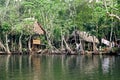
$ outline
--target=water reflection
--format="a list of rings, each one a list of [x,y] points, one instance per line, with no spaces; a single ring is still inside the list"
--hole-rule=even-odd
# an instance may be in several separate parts
[[[112,70],[113,65],[114,67],[115,57],[110,56],[108,57],[104,57],[102,60],[102,67],[103,73],[107,73],[111,70]]]
[[[89,55],[87,56],[83,55],[79,56],[73,55],[69,56],[63,55],[49,55],[45,56],[37,55],[6,55],[8,56],[1,55],[0,58],[0,80],[110,80],[119,80],[120,68],[119,70],[120,62],[119,64],[120,57],[118,56],[101,56],[97,55],[95,56]]]
[[[8,71],[9,63],[9,61],[10,55],[7,55],[6,58],[6,73]]]

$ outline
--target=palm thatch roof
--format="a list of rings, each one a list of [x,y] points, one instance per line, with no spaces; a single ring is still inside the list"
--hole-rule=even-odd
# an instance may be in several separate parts
[[[84,31],[80,31],[76,30],[78,31],[73,31],[72,35],[77,35],[75,34],[79,35],[79,37],[83,40],[87,42],[94,42],[98,44],[99,44],[99,42],[98,38],[95,37],[97,36],[92,36],[88,33]]]
[[[45,34],[45,31],[40,24],[36,21],[34,23],[34,28],[33,29],[35,33],[41,35],[41,34]]]

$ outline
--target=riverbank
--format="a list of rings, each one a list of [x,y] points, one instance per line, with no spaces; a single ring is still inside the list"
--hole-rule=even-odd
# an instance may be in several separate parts
[[[111,51],[107,52],[103,51],[105,52],[101,51],[96,52],[92,51],[85,51],[81,53],[82,52],[74,52],[72,53],[64,51],[54,51],[48,52],[48,50],[43,50],[42,52],[42,50],[39,52],[31,52],[27,51],[22,53],[18,52],[14,52],[8,53],[1,51],[0,50],[0,55],[37,55],[35,54],[40,55],[120,55],[120,53],[118,52],[113,52]]]

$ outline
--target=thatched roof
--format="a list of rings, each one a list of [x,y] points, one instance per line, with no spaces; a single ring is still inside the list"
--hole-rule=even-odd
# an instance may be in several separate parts
[[[40,34],[45,34],[45,31],[40,24],[36,21],[34,23],[34,32],[37,34],[42,35]]]
[[[94,36],[92,36],[88,33],[84,31],[75,31],[71,34],[73,35],[77,35],[75,34],[79,35],[79,37],[85,41],[89,42],[93,42],[94,40],[95,43],[99,43],[99,40]]]

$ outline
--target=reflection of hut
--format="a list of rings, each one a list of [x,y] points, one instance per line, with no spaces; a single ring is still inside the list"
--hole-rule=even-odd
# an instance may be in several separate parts
[[[80,43],[81,41],[84,51],[85,49],[89,50],[93,50],[93,46],[95,46],[95,44],[99,44],[99,40],[94,36],[92,36],[88,33],[83,31],[76,31],[78,30],[74,31],[73,32],[72,34],[69,42],[72,43],[70,42],[74,43],[77,42],[75,43]]]
[[[33,30],[35,34],[32,36],[32,41],[31,39],[32,43],[32,50],[35,51],[42,47],[43,43],[42,45],[42,42],[40,38],[40,34],[41,35],[45,34],[45,31],[40,24],[36,21],[34,23]]]

